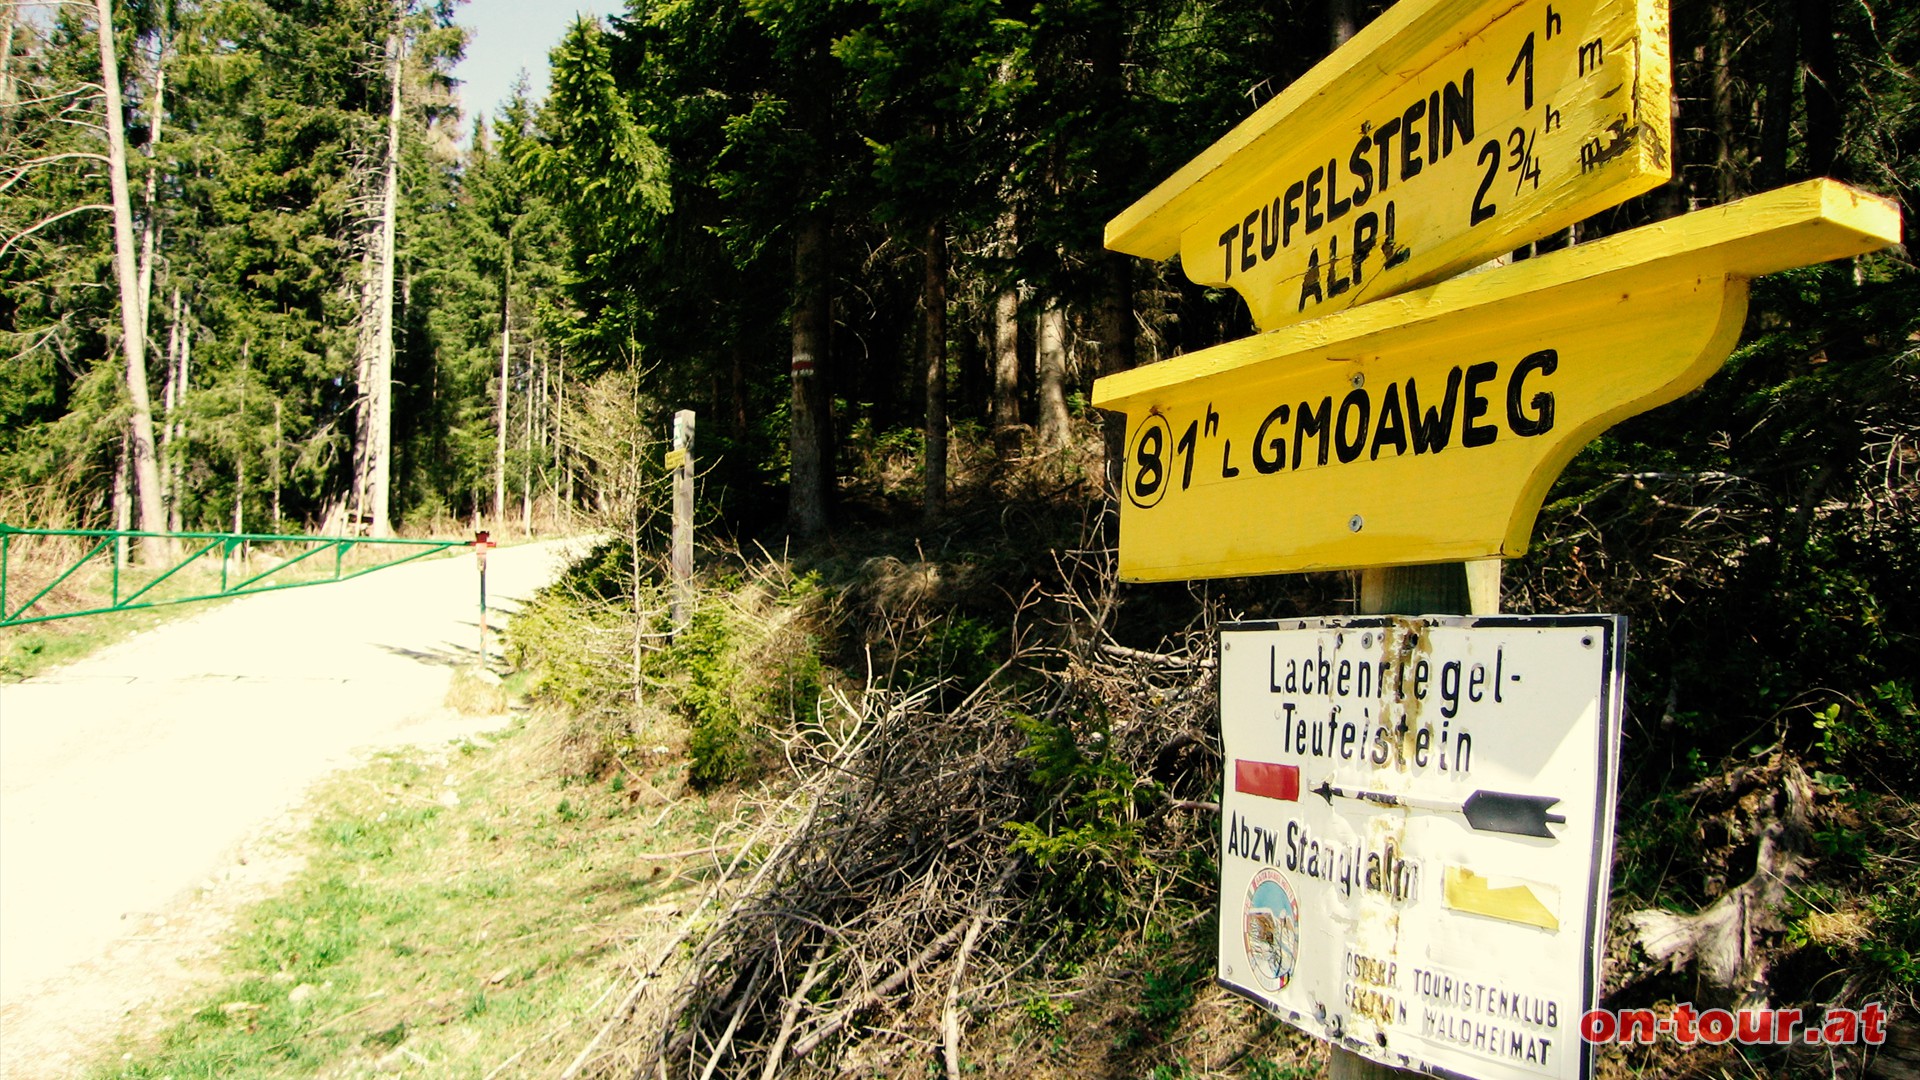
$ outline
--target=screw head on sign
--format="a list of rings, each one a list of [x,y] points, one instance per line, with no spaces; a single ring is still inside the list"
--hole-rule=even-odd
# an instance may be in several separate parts
[[[1355,514],[1349,519],[1348,526],[1349,530],[1356,533],[1363,530],[1364,524],[1364,520],[1361,515]]]
[[[1365,384],[1365,378],[1364,373],[1357,372],[1350,377],[1350,386],[1355,389],[1363,388]]]

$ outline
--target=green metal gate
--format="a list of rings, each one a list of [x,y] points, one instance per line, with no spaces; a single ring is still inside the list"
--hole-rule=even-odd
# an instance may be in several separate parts
[[[198,532],[164,533],[120,530],[21,529],[0,522],[0,628],[11,627],[110,612],[133,610],[344,581],[451,549],[472,547],[474,541]],[[35,538],[75,538],[92,545],[24,602],[18,602],[19,589],[13,589],[19,540]],[[86,565],[101,557],[112,565],[109,602],[67,611],[34,613],[34,607]],[[135,582],[122,567],[118,551],[120,543],[147,540],[183,542],[188,552],[164,566],[143,567],[141,577],[153,572],[151,579]],[[158,597],[153,591],[189,566],[217,552],[220,563],[219,588]],[[233,573],[237,555],[263,543],[305,548],[257,574]],[[369,565],[347,566],[348,556],[356,547],[391,555]],[[287,572],[296,566],[324,567],[331,566],[313,578],[290,580]]]

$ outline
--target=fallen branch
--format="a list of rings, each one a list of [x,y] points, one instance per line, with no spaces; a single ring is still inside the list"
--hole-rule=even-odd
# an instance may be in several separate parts
[[[876,1006],[901,988],[924,965],[936,959],[966,932],[966,924],[959,924],[943,934],[877,986],[871,989],[852,1005],[840,1010],[793,1047],[792,1060],[801,1059],[864,1012]]]
[[[772,1080],[777,1075],[785,1050],[797,1024],[800,1011],[806,1002],[808,994],[827,970],[822,964],[825,954],[825,948],[818,949],[797,987],[789,996],[787,1006],[783,1013],[781,1026],[763,1064],[761,1080]]]
[[[1101,643],[1098,647],[1101,652],[1111,655],[1163,667],[1182,668],[1204,668],[1209,669],[1215,666],[1215,661],[1210,658],[1198,659],[1188,656],[1155,653],[1111,643]]]
[[[943,1031],[945,1066],[948,1080],[959,1080],[960,1030],[958,1008],[959,992],[968,958],[976,944],[984,919],[983,913],[976,913],[956,954],[943,1009]]]
[[[767,965],[763,959],[748,982],[746,989],[742,992],[734,1009],[731,1018],[701,1074],[700,1080],[711,1080],[721,1060],[730,1048],[744,1013],[758,987]]]

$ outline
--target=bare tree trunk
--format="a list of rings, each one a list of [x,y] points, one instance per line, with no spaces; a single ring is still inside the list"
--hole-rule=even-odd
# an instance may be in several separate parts
[[[175,496],[168,510],[170,531],[178,533],[184,529],[184,445],[188,436],[185,408],[191,385],[191,357],[193,341],[193,330],[191,305],[181,307],[183,320],[181,324],[178,385],[175,397],[175,408],[181,411],[179,421],[174,426],[173,438],[177,442],[168,464],[171,474],[169,488]]]
[[[1714,159],[1716,193],[1719,200],[1724,202],[1735,197],[1736,187],[1734,172],[1733,137],[1734,118],[1733,85],[1733,36],[1728,9],[1728,0],[1714,0],[1708,14],[1713,62],[1710,86],[1710,103],[1715,136]]]
[[[391,536],[389,514],[392,447],[391,430],[398,180],[400,151],[404,38],[397,26],[388,39],[387,52],[390,86],[390,99],[379,252],[379,327],[372,382],[375,394],[371,403],[373,443],[368,480],[370,535],[377,537]]]
[[[525,396],[525,422],[524,427],[521,514],[524,536],[532,536],[532,461],[533,457],[534,413],[538,398],[533,392],[533,380],[529,371],[529,392]]]
[[[831,339],[831,267],[829,250],[831,225],[824,180],[830,162],[806,157],[797,186],[799,215],[794,234],[794,290],[791,329],[790,392],[789,533],[805,541],[827,532],[830,495],[834,481],[832,455],[833,436],[832,397],[829,386]],[[832,106],[826,79],[815,74],[834,62],[829,54],[829,41],[815,40],[803,56],[792,96],[798,129],[812,139],[822,159],[831,152]]]
[[[113,493],[113,528],[123,533],[131,527],[131,512],[129,484],[129,437],[123,433],[116,456]],[[125,536],[115,539],[115,566],[123,571],[127,568],[129,546]]]
[[[377,234],[370,234],[362,254],[359,325],[356,360],[356,387],[355,436],[353,442],[352,491],[343,496],[336,526],[342,535],[361,532],[367,511],[372,456],[376,441],[373,435],[376,355],[378,284]]]
[[[552,389],[549,382],[550,374],[548,358],[542,349],[539,371],[539,393],[537,398],[538,410],[535,415],[534,432],[530,441],[541,451],[537,469],[542,487],[551,487],[551,472],[549,467],[553,412],[552,407]],[[529,491],[533,488],[532,479],[534,467],[529,465]]]
[[[167,373],[163,394],[163,414],[158,447],[160,477],[163,500],[167,508],[170,531],[180,532],[176,519],[177,492],[173,467],[176,450],[173,444],[177,429],[180,388],[180,296],[176,287],[173,292],[167,356]]]
[[[799,539],[813,539],[827,530],[828,463],[825,452],[831,419],[829,398],[824,384],[830,299],[827,262],[828,218],[823,209],[806,210],[796,229],[794,258],[795,298],[792,318],[789,531]]]
[[[1827,4],[1811,3],[1803,7],[1801,13],[1801,50],[1804,61],[1804,79],[1802,94],[1805,110],[1805,136],[1806,172],[1813,176],[1828,176],[1834,173],[1843,122],[1837,92],[1837,81],[1841,76],[1834,43],[1831,8]]]
[[[1798,72],[1799,22],[1800,0],[1776,0],[1772,5],[1773,20],[1770,61],[1761,120],[1760,145],[1760,162],[1756,178],[1759,188],[1766,189],[1783,184],[1787,178],[1786,161]]]
[[[16,25],[16,6],[13,2],[0,5],[0,138],[10,133],[12,124],[12,112],[7,108],[15,99],[12,71],[13,47]]]
[[[560,425],[564,406],[564,386],[558,360],[543,360],[542,370],[543,386],[551,379],[551,386],[546,400],[543,442],[547,453],[543,471],[550,506],[549,513],[562,530],[566,529],[566,519],[560,497],[561,473]]]
[[[1131,369],[1135,364],[1132,259],[1109,251],[1100,257],[1100,280],[1094,301],[1093,338],[1099,376]],[[1092,36],[1091,73],[1096,92],[1119,107],[1132,93],[1125,58],[1126,38],[1118,22],[1108,18],[1100,22]],[[1127,424],[1123,414],[1109,413],[1105,423],[1103,476],[1109,498],[1119,498]]]
[[[737,442],[745,439],[749,423],[747,404],[747,377],[746,372],[747,346],[743,335],[736,334],[730,350],[729,381],[729,433]]]
[[[493,518],[496,524],[504,519],[507,433],[510,380],[511,310],[511,251],[508,260],[503,282],[502,313],[503,317],[498,390],[496,406],[496,440]]]
[[[143,338],[150,338],[150,317],[155,255],[160,236],[157,203],[157,155],[164,117],[166,42],[162,36],[154,68],[152,98],[149,108],[149,129],[146,151],[149,167],[147,171],[139,271],[140,308],[142,320]]]
[[[1336,49],[1354,35],[1359,27],[1357,7],[1355,0],[1327,0],[1326,7],[1328,18],[1330,49]]]
[[[1098,373],[1103,376],[1135,367],[1134,322],[1131,261],[1125,256],[1109,253],[1103,257],[1105,264],[1104,286],[1096,300],[1094,316],[1096,345],[1098,349]],[[1120,488],[1125,441],[1125,416],[1110,413],[1105,428],[1105,474],[1108,491],[1117,497]]]
[[[1065,341],[1066,320],[1064,311],[1054,301],[1048,301],[1038,317],[1036,360],[1038,443],[1043,450],[1057,450],[1069,443],[1070,419],[1065,398],[1067,357]]]
[[[244,504],[246,490],[247,440],[246,394],[250,362],[250,343],[243,343],[239,393],[239,406],[237,420],[239,432],[235,453],[236,471],[236,481],[233,509],[232,532],[245,533]]]
[[[573,507],[575,491],[573,470],[567,454],[568,447],[564,437],[567,414],[565,363],[564,349],[558,359],[557,383],[558,387],[557,414],[561,425],[556,442],[556,463],[559,467],[562,487],[561,496],[561,505],[565,506],[570,520]]]
[[[272,512],[273,530],[276,534],[282,531],[281,495],[283,482],[283,476],[281,456],[282,438],[282,403],[276,399],[274,403],[274,422],[271,464],[272,500]]]
[[[145,317],[139,309],[134,233],[127,177],[127,150],[110,0],[95,0],[105,102],[105,126],[108,136],[116,257],[115,266],[120,302],[128,390],[132,411],[130,423],[130,449],[138,493],[140,530],[164,533],[166,521],[160,490],[145,357]],[[165,558],[172,553],[172,545],[166,541],[142,542],[142,552]]]
[[[936,519],[943,511],[947,486],[946,373],[946,331],[945,324],[947,263],[945,238],[940,224],[936,223],[928,228],[924,258],[923,302],[925,307],[924,370],[925,385],[924,486],[923,513],[928,520]]]
[[[551,389],[549,385],[549,366],[544,346],[540,350],[539,375],[539,392],[536,399],[538,407],[535,417],[533,441],[543,452],[548,448],[551,425]]]
[[[993,334],[994,357],[992,395],[993,426],[997,456],[1003,461],[1010,461],[1018,455],[1021,443],[1019,398],[1018,291],[1010,286],[998,293],[994,311]]]

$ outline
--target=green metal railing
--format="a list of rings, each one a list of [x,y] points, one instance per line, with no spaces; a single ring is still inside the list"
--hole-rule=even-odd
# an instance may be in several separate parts
[[[113,612],[141,609],[344,581],[452,549],[472,547],[473,541],[198,532],[162,533],[126,530],[21,529],[0,523],[0,628]],[[16,608],[9,595],[17,538],[72,538],[94,541],[88,550]],[[109,603],[63,612],[28,614],[35,606],[92,560],[104,554],[112,567]],[[117,549],[120,542],[148,540],[184,542],[190,550],[141,585],[127,579]],[[219,589],[177,596],[154,596],[155,588],[218,549],[220,561]],[[265,544],[307,545],[307,549],[257,573],[234,580],[234,555],[250,545]],[[347,555],[355,548],[419,549],[366,566],[347,567]],[[331,551],[331,573],[304,580],[287,580],[283,574]]]

